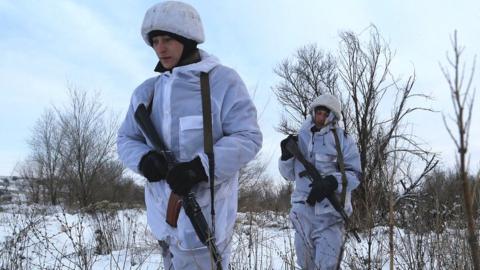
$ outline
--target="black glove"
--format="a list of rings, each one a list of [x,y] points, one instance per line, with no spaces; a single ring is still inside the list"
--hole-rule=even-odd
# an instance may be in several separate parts
[[[293,154],[289,152],[286,148],[287,143],[291,140],[294,140],[296,143],[298,140],[298,136],[296,135],[289,135],[288,137],[281,141],[280,145],[281,147],[281,160],[284,161],[289,159],[293,157]]]
[[[147,179],[150,182],[161,181],[159,180],[165,179],[168,170],[167,163],[164,156],[155,151],[150,151],[141,158],[139,165],[139,170]]]
[[[203,167],[200,157],[196,157],[196,158],[188,162],[184,162],[176,164],[168,173],[166,178],[169,185],[173,192],[179,195],[186,196],[191,189],[195,185],[203,181],[208,182],[208,178]]]
[[[337,189],[338,185],[337,179],[332,175],[329,175],[321,179],[313,181],[310,185],[311,189],[310,193],[308,196],[307,200],[306,200],[309,205],[314,206],[316,202],[320,202],[327,197],[333,194],[336,189]]]

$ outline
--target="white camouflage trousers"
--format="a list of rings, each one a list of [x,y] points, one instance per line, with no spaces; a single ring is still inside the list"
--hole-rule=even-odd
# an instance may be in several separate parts
[[[165,241],[159,241],[162,252],[165,270],[192,270],[196,269],[201,270],[211,270],[216,268],[212,263],[210,252],[206,246],[197,249],[183,250],[178,247],[178,245],[170,244]],[[227,244],[217,244],[217,248],[222,259],[222,268],[227,270],[230,257],[231,243],[229,240]]]
[[[295,231],[295,246],[297,258],[297,263],[302,269],[329,270],[338,269],[337,265],[341,260],[342,251],[345,235],[345,230],[343,220],[335,213],[331,213],[315,214],[315,208],[305,203],[294,203],[290,213],[290,218],[293,224]]]

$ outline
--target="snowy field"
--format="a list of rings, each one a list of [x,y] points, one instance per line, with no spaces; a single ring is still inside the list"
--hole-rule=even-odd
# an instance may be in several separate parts
[[[1,189],[2,199],[0,218],[0,269],[90,269],[94,270],[107,269],[164,269],[158,245],[146,226],[146,215],[143,209],[116,210],[105,204],[94,214],[83,213],[70,214],[59,207],[49,207],[34,205],[26,205],[21,191],[12,184],[6,190],[5,185]],[[231,260],[232,269],[299,269],[295,264],[295,256],[293,240],[293,230],[285,214],[268,212],[260,214],[239,213],[233,239],[233,250]],[[397,229],[394,237],[396,253],[394,261],[395,269],[463,269],[462,258],[465,262],[465,247],[462,241],[454,241],[458,232],[435,234],[414,235]],[[389,269],[388,229],[384,227],[379,227],[361,235],[362,243],[358,244],[353,237],[348,237],[344,259],[342,263],[343,269],[368,269],[367,264],[373,269]],[[458,254],[452,254],[450,250],[457,250]],[[439,249],[446,245],[451,249]],[[446,260],[445,255],[455,259]],[[441,260],[452,263],[440,263]],[[5,195],[9,196],[6,204]]]
[[[95,213],[71,213],[59,207],[48,207],[40,205],[27,205],[21,186],[21,180],[8,177],[0,177],[0,257],[0,269],[151,269],[164,269],[158,244],[148,229],[146,223],[146,213],[144,209],[133,209],[123,210],[113,209],[109,204],[99,205],[100,210]],[[259,215],[239,213],[233,240],[231,264],[234,269],[291,269],[294,258],[293,245],[293,232],[285,215],[278,215],[270,212]]]
[[[17,207],[9,206],[10,210],[0,213],[0,237],[2,244],[2,249],[0,255],[1,263],[8,269],[162,269],[162,261],[156,241],[150,233],[145,224],[146,219],[145,210],[125,210],[119,211],[115,214],[105,213],[95,215],[81,214],[72,215],[55,208],[43,208],[36,206],[25,206]],[[290,227],[278,227],[278,223],[270,225],[266,218],[278,219],[280,217],[264,216],[261,221],[251,215],[239,214],[239,220],[243,222],[238,224],[233,240],[233,247],[232,264],[235,269],[290,269],[293,254],[292,231]]]

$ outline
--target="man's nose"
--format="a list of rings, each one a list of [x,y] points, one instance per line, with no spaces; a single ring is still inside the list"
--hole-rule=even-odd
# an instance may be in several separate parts
[[[155,46],[157,51],[160,52],[165,52],[166,48],[166,47],[162,42],[158,42]]]

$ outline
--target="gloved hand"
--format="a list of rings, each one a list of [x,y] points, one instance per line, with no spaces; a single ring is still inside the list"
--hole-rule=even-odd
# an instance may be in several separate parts
[[[158,181],[165,179],[167,172],[168,168],[167,163],[165,159],[162,155],[155,151],[150,151],[141,158],[139,165],[139,171],[146,177],[149,182]]]
[[[337,188],[338,187],[338,183],[336,178],[332,175],[328,175],[322,179],[313,181],[310,185],[311,189],[310,193],[308,196],[307,200],[306,200],[309,205],[314,206],[316,202],[320,202],[327,197],[333,194]]]
[[[179,195],[186,196],[191,189],[195,185],[203,181],[208,182],[208,178],[206,174],[200,158],[197,156],[196,158],[188,162],[184,162],[176,164],[168,173],[166,177],[168,183],[173,192]]]
[[[281,160],[285,161],[293,157],[293,154],[289,152],[286,148],[287,143],[291,140],[293,140],[296,142],[298,142],[298,136],[296,135],[289,135],[288,137],[281,141],[280,145],[281,147]]]

